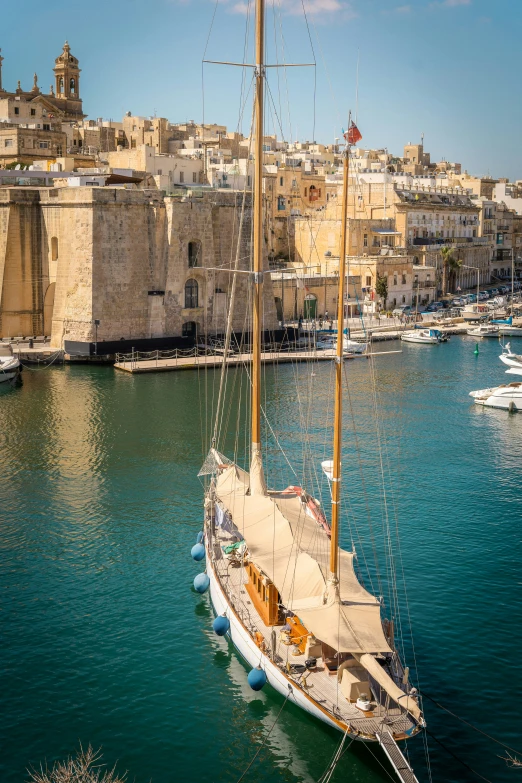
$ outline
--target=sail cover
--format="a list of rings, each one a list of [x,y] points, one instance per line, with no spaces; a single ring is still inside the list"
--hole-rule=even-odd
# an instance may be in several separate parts
[[[217,481],[216,493],[219,503],[228,511],[235,525],[247,543],[251,560],[267,574],[277,588],[286,607],[297,614],[309,631],[321,640],[340,652],[359,653],[382,653],[391,651],[382,629],[379,601],[358,582],[353,566],[353,554],[340,550],[340,582],[339,591],[328,590],[327,584],[330,541],[324,530],[309,513],[297,493],[270,493],[266,495],[249,496],[249,474],[233,465],[224,469]]]

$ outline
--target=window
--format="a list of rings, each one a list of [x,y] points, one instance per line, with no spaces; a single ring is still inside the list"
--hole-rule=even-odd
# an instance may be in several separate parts
[[[405,285],[406,283],[406,274],[403,273],[402,276],[402,284]]]
[[[185,308],[198,308],[198,282],[194,279],[188,279],[185,285]]]
[[[197,330],[197,326],[195,322],[187,322],[182,325],[182,337],[195,337]]]
[[[363,246],[366,247],[368,246],[368,234],[364,234],[363,242]]]
[[[64,88],[64,81],[62,77],[61,77],[59,81],[59,93],[62,94],[63,94]]]
[[[280,177],[280,187],[283,187],[284,183],[284,178],[282,177]]]
[[[304,192],[304,196],[307,197],[308,193],[308,189],[309,188],[305,187]]]
[[[396,286],[398,282],[398,278],[397,273],[394,273],[393,278],[393,285]]]
[[[278,211],[284,211],[286,207],[286,202],[284,197],[282,196],[278,196],[278,205],[277,207]]]
[[[36,116],[36,110],[33,108],[32,107],[30,111],[31,115],[32,116]]]
[[[201,265],[201,243],[198,241],[192,241],[188,243],[188,264],[189,268],[196,267]]]
[[[162,175],[162,169],[158,169],[157,173],[158,175]]]
[[[51,130],[50,129],[50,125],[44,123],[43,125],[43,129],[47,131]]]
[[[20,111],[19,113],[19,107],[15,107],[14,109],[14,113],[15,115],[19,115]]]
[[[131,138],[131,149],[135,149],[136,147],[136,140],[133,138]]]
[[[247,187],[250,187],[251,185],[251,177],[249,174],[247,177]]]
[[[402,297],[402,303],[404,304],[406,302],[406,298],[404,294]]]
[[[366,276],[366,287],[371,287],[372,283],[372,277],[370,276]]]
[[[192,177],[192,182],[195,183],[197,182],[197,172],[193,172]]]
[[[13,145],[13,139],[5,139],[5,147],[12,147]]]
[[[180,183],[184,183],[184,173],[185,172],[181,171],[179,173],[179,181]]]
[[[46,141],[39,141],[38,145],[40,149],[48,149],[49,147],[49,143]]]
[[[76,91],[76,83],[74,78],[71,78],[70,81],[70,91],[71,95],[74,95]]]

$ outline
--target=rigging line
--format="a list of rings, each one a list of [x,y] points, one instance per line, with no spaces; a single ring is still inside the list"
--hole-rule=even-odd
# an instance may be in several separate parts
[[[422,696],[427,698],[438,707],[454,717],[474,730],[478,732],[492,741],[513,752],[519,755],[522,755],[522,751],[515,749],[490,735],[459,716],[435,700],[434,698],[424,691],[422,691]]]
[[[279,12],[278,16],[279,20],[279,25],[281,40],[281,47],[284,71],[286,96],[288,123],[290,136],[291,140],[293,136],[291,120],[290,107],[288,80],[288,76],[286,67],[285,52],[285,40],[283,32],[281,4],[281,0],[278,0]]]
[[[370,753],[385,773],[389,779],[396,783],[396,777],[392,775],[389,771],[376,755],[371,748],[369,743],[362,742],[362,745],[367,748]]]
[[[291,687],[290,686],[284,701],[274,722],[263,741],[263,742],[243,773],[238,780],[237,783],[241,783],[244,778],[264,747],[277,723],[286,704],[289,698],[292,693]]]
[[[347,736],[348,732],[350,729],[349,724],[341,740],[340,744],[331,761],[330,764],[318,780],[318,783],[329,783],[338,763],[346,751],[350,748],[351,744],[355,741],[355,737],[352,738],[346,749],[343,749]]]
[[[204,51],[201,64],[201,75],[202,97],[202,122],[203,140],[205,133],[205,97],[204,74],[204,63],[210,39],[218,6],[220,0],[216,0],[212,17],[208,33]],[[205,161],[206,164],[206,152],[204,147]],[[206,165],[205,166],[205,172],[206,170]]]
[[[232,329],[232,320],[234,312],[237,282],[237,271],[239,264],[241,241],[245,211],[246,195],[246,186],[247,180],[245,177],[245,183],[243,193],[243,197],[238,230],[237,247],[235,261],[234,272],[230,295],[229,307],[225,340],[221,372],[215,422],[213,436],[213,443],[217,442],[218,429],[221,416],[221,410],[224,399],[224,386],[225,382],[227,361],[230,345]],[[254,111],[253,109],[251,130],[254,122]]]
[[[431,732],[426,728],[425,729],[426,733],[433,739],[448,753],[456,760],[476,776],[487,783],[494,783],[487,778],[483,776],[475,770],[459,757],[450,749],[443,743]]]
[[[313,102],[313,127],[312,138],[315,145],[316,112],[316,103],[317,81],[317,68],[315,52],[314,48],[306,11],[304,0],[301,0],[302,7],[311,48],[314,62],[314,79]]]

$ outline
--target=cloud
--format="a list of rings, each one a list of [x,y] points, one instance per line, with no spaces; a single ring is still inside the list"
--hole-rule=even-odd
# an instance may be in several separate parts
[[[401,5],[403,6],[399,6],[394,9],[394,13],[401,14],[403,14],[410,13],[412,9],[410,5]]]
[[[441,0],[441,2],[434,2],[430,3],[430,8],[451,8],[463,6],[468,6],[472,4],[472,0]]]
[[[318,21],[335,17],[346,20],[358,17],[351,3],[346,0],[303,0],[305,9],[307,14],[314,17]],[[285,0],[280,6],[284,14],[293,16],[302,15],[303,11],[303,3],[299,0]],[[231,13],[246,14],[248,10],[248,3],[243,0],[239,0],[227,7]]]

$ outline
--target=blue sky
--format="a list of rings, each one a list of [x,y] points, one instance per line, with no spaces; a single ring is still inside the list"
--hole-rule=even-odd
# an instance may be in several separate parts
[[[387,147],[391,152],[401,153],[403,145],[425,134],[425,147],[435,159],[458,161],[473,174],[522,178],[520,139],[522,125],[521,72],[519,49],[522,30],[522,0],[305,0],[315,53],[317,89],[314,105],[314,69],[294,69],[269,73],[275,111],[270,110],[269,131],[282,122],[285,138],[313,139],[315,118],[315,139],[328,143],[339,136],[349,109],[355,110],[357,53],[360,61],[358,123],[363,135],[363,146]],[[129,109],[133,114],[167,116],[171,121],[202,120],[202,58],[215,9],[206,58],[243,61],[248,0],[190,0],[92,0],[86,5],[63,0],[22,0],[3,5],[0,24],[4,88],[15,89],[18,78],[28,90],[36,70],[41,88],[47,92],[52,79],[52,63],[67,38],[82,67],[81,93],[88,116],[118,119]],[[310,62],[313,58],[300,0],[267,0],[267,56],[273,61]],[[205,120],[238,127],[241,69],[205,65]],[[248,109],[241,129],[248,132]]]

